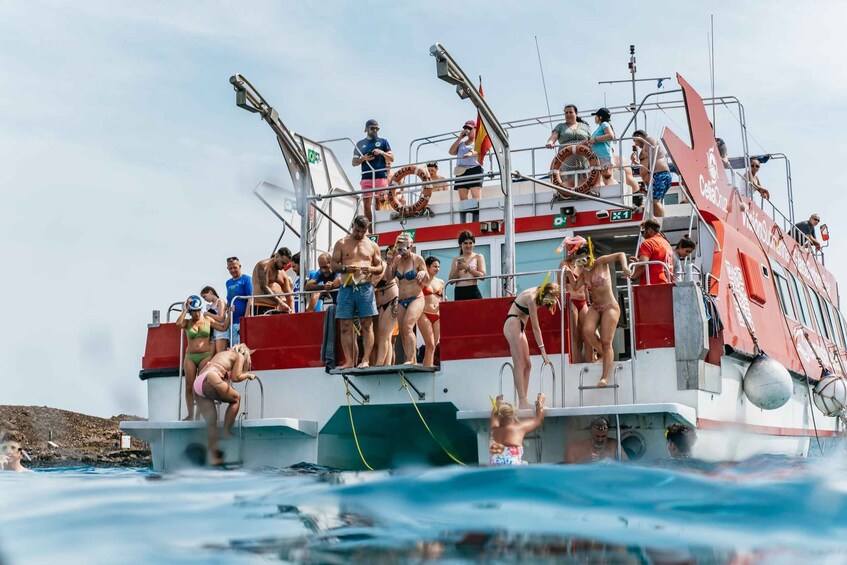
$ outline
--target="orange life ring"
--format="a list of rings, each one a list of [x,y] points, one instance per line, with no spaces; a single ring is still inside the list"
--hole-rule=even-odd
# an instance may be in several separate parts
[[[550,180],[554,185],[584,194],[588,192],[596,183],[598,178],[600,161],[596,154],[589,146],[581,144],[568,144],[560,148],[553,159],[550,166]],[[584,182],[571,188],[565,185],[561,177],[561,167],[569,156],[580,156],[587,159],[591,168]],[[563,192],[559,193],[566,198],[573,198],[573,196]]]
[[[428,171],[415,165],[406,165],[392,172],[388,182],[389,186],[388,196],[390,207],[402,217],[413,216],[423,211],[427,206],[433,192],[431,184],[422,187],[420,198],[414,204],[408,205],[402,203],[397,196],[397,187],[404,178],[412,174],[416,174],[422,181],[429,181],[430,179]]]

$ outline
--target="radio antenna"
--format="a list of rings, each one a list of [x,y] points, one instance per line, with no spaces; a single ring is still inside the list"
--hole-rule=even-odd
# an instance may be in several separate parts
[[[550,108],[549,100],[543,68],[537,36],[534,36],[541,75],[545,98],[548,116],[552,116]]]

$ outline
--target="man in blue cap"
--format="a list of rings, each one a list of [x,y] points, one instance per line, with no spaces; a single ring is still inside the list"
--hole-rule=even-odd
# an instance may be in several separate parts
[[[366,137],[358,142],[354,150],[352,162],[352,166],[361,166],[362,176],[360,183],[361,190],[367,190],[385,188],[388,184],[388,166],[395,160],[388,140],[378,137],[379,125],[375,119],[369,119],[365,125]],[[363,194],[364,214],[371,223],[373,219],[372,208],[373,193]],[[375,194],[381,195],[385,192],[379,192]]]

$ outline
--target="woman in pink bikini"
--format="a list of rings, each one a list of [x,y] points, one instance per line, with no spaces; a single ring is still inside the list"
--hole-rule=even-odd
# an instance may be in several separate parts
[[[565,281],[567,294],[569,298],[570,339],[570,357],[572,363],[592,362],[595,360],[593,350],[589,349],[582,336],[582,331],[585,319],[588,312],[588,302],[585,288],[575,289],[569,280]],[[566,255],[559,265],[559,277],[563,267],[567,267],[577,278],[582,271],[582,265],[576,265],[574,253],[583,245],[587,245],[587,241],[580,236],[566,237],[563,243]],[[584,356],[583,349],[588,349]]]
[[[434,366],[435,350],[440,340],[440,303],[444,297],[444,283],[442,279],[436,278],[440,268],[440,262],[438,258],[431,256],[425,260],[430,282],[423,290],[425,305],[421,316],[417,322],[426,346],[423,365],[430,367]]]
[[[583,267],[578,276],[571,270],[565,271],[569,282],[576,291],[584,287],[588,290],[591,300],[591,304],[586,314],[583,324],[583,339],[599,352],[603,368],[598,386],[606,386],[614,360],[612,341],[620,315],[620,309],[617,299],[610,265],[618,261],[626,278],[631,275],[625,254],[620,252],[602,256],[594,260],[587,244],[581,246],[572,254],[575,265]],[[599,339],[595,333],[599,326]]]
[[[521,292],[511,303],[503,327],[503,332],[509,345],[514,367],[513,372],[514,384],[518,394],[519,409],[532,408],[527,398],[531,367],[529,347],[525,331],[527,321],[531,322],[532,330],[537,344],[540,349],[544,363],[549,365],[550,361],[546,352],[538,320],[538,308],[543,306],[549,309],[552,315],[555,310],[560,290],[558,283],[549,282],[540,287],[532,287]]]
[[[397,236],[395,244],[395,255],[392,261],[390,268],[396,278],[399,292],[397,317],[400,336],[406,356],[405,364],[415,364],[417,355],[416,340],[414,328],[424,309],[423,290],[429,283],[429,278],[425,263],[422,257],[411,250],[412,240],[408,233],[402,232]]]
[[[206,420],[210,464],[219,466],[224,460],[218,447],[217,412],[214,401],[228,404],[224,419],[224,437],[230,437],[234,423],[240,408],[240,394],[232,387],[232,383],[255,379],[255,375],[249,373],[251,366],[251,351],[243,342],[215,355],[197,376],[193,386],[195,398],[200,412]]]

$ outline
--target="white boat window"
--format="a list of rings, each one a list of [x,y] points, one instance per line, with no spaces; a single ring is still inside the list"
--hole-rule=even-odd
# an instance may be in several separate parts
[[[830,333],[827,325],[825,322],[825,316],[822,305],[822,300],[815,290],[809,289],[810,294],[812,301],[813,310],[819,326],[821,328],[820,335],[831,341]]]
[[[777,286],[779,300],[784,314],[793,320],[797,320],[797,314],[794,307],[788,281],[782,269],[778,264],[774,264],[772,269]]]
[[[515,247],[516,267],[517,272],[539,271],[547,269],[551,271],[550,282],[555,282],[559,263],[564,255],[556,255],[556,249],[561,242],[561,238],[555,238],[533,241],[517,242]],[[546,274],[538,274],[516,278],[516,295],[528,288],[539,285],[544,281]],[[505,257],[505,246],[501,244],[501,257]]]
[[[794,293],[795,301],[796,299],[797,310],[800,314],[800,321],[807,327],[814,330],[814,327],[809,313],[808,304],[806,301],[805,285],[798,280],[794,274],[789,271],[788,273]]]

